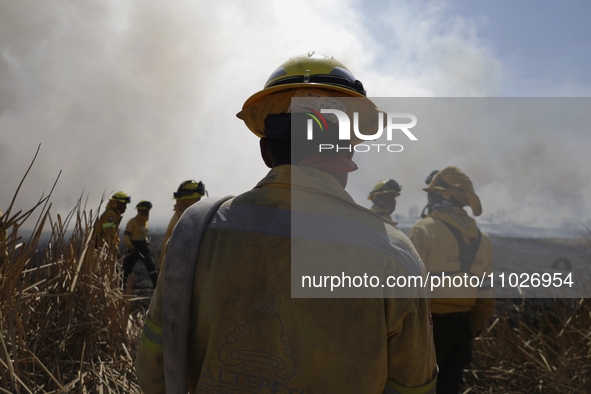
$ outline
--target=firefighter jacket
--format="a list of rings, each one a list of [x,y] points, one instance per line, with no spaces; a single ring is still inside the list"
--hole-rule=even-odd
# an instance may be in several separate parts
[[[169,240],[172,235],[174,228],[182,215],[182,211],[179,210],[178,205],[175,205],[174,209],[175,211],[168,225],[166,233],[164,238],[162,250],[160,260],[160,262],[163,262],[166,254],[166,247]]]
[[[166,233],[164,238],[162,251],[161,254],[160,261],[163,262],[165,257],[167,244],[177,223],[181,217],[184,211],[191,205],[196,202],[197,199],[193,199],[189,200],[178,200],[174,207],[175,212],[172,217],[168,225]],[[191,201],[188,204],[187,201]]]
[[[111,242],[118,246],[120,242],[119,233],[119,225],[121,221],[122,215],[119,211],[118,206],[119,202],[115,200],[110,200],[107,205],[105,212],[101,215],[97,224],[97,231],[99,242],[99,246],[106,242]]]
[[[492,271],[493,246],[488,236],[477,228],[475,221],[469,217],[464,209],[455,207],[448,207],[444,209],[435,211],[425,218],[416,223],[409,231],[409,236],[430,274],[443,278],[442,272],[449,277],[469,275],[466,277],[477,276],[481,281],[484,274],[489,275]],[[445,287],[436,287],[431,294],[431,309],[434,314],[440,314],[462,312],[470,312],[473,333],[477,335],[493,312],[495,301],[490,281],[485,279],[481,286],[455,287],[451,281],[444,282]],[[458,241],[448,226],[457,230],[467,245],[480,241],[475,257],[470,264],[462,266]]]
[[[187,388],[193,393],[435,393],[436,365],[428,298],[291,298],[291,243],[308,243],[311,248],[331,248],[339,259],[351,256],[360,260],[399,266],[395,259],[386,253],[355,245],[334,244],[317,240],[291,238],[289,217],[295,212],[292,202],[297,198],[302,203],[296,208],[316,214],[322,213],[380,228],[396,239],[421,270],[427,274],[411,243],[404,234],[369,210],[356,204],[334,177],[327,173],[310,167],[284,165],[274,168],[254,189],[223,203],[202,238],[192,289],[187,354]],[[165,392],[163,365],[162,330],[162,289],[168,261],[167,256],[149,309],[137,354],[135,365],[139,384],[146,394]],[[286,223],[287,233],[279,230]],[[191,215],[183,215],[182,221]]]
[[[7,256],[8,255],[7,251],[6,240],[7,236],[7,232],[5,229],[4,231],[0,231],[0,262],[3,262],[4,260]],[[0,228],[2,225],[2,212],[0,209]]]
[[[124,234],[124,242],[129,251],[134,249],[132,242],[140,241],[148,242],[147,238],[149,230],[148,222],[143,216],[139,214],[135,217],[128,221]]]

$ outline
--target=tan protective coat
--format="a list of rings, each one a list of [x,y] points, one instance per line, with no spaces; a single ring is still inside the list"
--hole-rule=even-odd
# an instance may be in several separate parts
[[[168,242],[177,223],[182,215],[182,212],[179,210],[177,205],[175,205],[174,209],[175,211],[168,225],[166,233],[164,238],[162,250],[160,260],[160,262],[163,262],[166,254],[166,250]]]
[[[427,299],[291,299],[291,239],[272,235],[234,230],[208,229],[202,241],[193,287],[188,355],[187,384],[191,393],[222,392],[292,393],[381,393],[388,381],[407,387],[418,387],[431,384],[437,375]],[[345,218],[386,231],[405,244],[410,253],[417,254],[412,245],[404,234],[369,210],[357,205],[332,176],[316,169],[284,165],[276,167],[252,190],[224,203],[223,207],[263,207],[280,210],[291,210],[292,197],[298,201],[298,210],[323,213]],[[159,280],[150,308],[136,360],[136,371],[140,385],[146,394],[164,392],[162,348],[158,343],[162,325],[162,280]],[[389,265],[399,265],[390,256],[371,250],[353,246],[326,246],[341,255],[377,261],[386,260]],[[408,393],[425,393],[425,388]]]
[[[119,233],[119,226],[122,216],[118,209],[119,202],[115,200],[110,200],[107,205],[105,212],[101,215],[97,224],[96,232],[98,236],[100,246],[105,242],[113,243],[118,246],[120,242]]]
[[[459,252],[459,247],[455,237],[441,220],[449,223],[460,231],[466,242],[472,242],[478,237],[478,231],[474,219],[470,218],[463,208],[448,208],[453,211],[448,214],[437,212],[431,214],[426,218],[416,223],[409,231],[409,236],[429,272],[452,272],[460,269]],[[452,289],[448,288],[435,288],[432,293],[431,304],[432,313],[445,313],[470,312],[474,334],[480,333],[483,325],[491,315],[494,308],[495,300],[492,296],[492,290],[484,291],[473,288]],[[471,266],[471,273],[481,278],[484,273],[490,274],[492,270],[493,247],[488,236],[482,231],[482,236],[475,263]]]
[[[188,207],[197,202],[200,198],[191,198],[189,199],[178,199],[174,207],[174,213],[168,225],[166,233],[164,238],[160,261],[163,262],[165,258],[167,245],[175,226],[181,217],[183,213]]]
[[[131,241],[148,241],[147,238],[149,232],[149,228],[148,221],[138,214],[137,216],[128,221],[124,234],[124,241],[127,248],[131,250],[134,248]]]

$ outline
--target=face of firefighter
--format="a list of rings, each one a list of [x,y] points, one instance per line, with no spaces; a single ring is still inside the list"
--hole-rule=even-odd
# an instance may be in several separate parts
[[[436,194],[438,194],[439,193],[432,192],[428,192],[427,199],[428,197],[428,204],[431,206],[435,203],[436,199]],[[441,197],[440,195],[438,199],[441,199]]]
[[[424,210],[423,213],[426,209],[427,210],[426,215],[428,215],[432,213],[432,208],[435,203],[443,200],[443,197],[438,193],[432,192],[428,192],[427,197],[428,200],[427,205]]]
[[[142,216],[146,218],[150,217],[149,216],[149,210],[145,209],[139,209],[138,211],[138,215]]]
[[[396,207],[396,197],[394,193],[385,193],[380,195],[379,195],[374,198],[374,203],[379,206],[385,209],[390,209],[393,213]]]
[[[179,199],[175,201],[177,201],[176,204],[179,208],[183,210],[189,207],[200,200],[202,198],[200,197],[196,198],[186,199]]]
[[[122,214],[126,211],[127,203],[120,202],[118,205],[118,209],[121,214]]]

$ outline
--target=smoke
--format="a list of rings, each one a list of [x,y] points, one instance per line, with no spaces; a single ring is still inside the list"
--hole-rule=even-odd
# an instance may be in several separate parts
[[[360,168],[372,175],[373,179],[353,174],[351,181],[351,192],[357,200],[364,198],[378,180],[393,178],[403,185],[402,195],[398,198],[399,214],[404,222],[417,220],[417,208],[426,205],[426,193],[420,190],[426,186],[423,181],[432,170],[438,170],[451,165],[459,167],[470,177],[481,200],[483,213],[478,222],[508,226],[559,227],[565,218],[576,218],[584,222],[591,214],[588,197],[591,183],[591,176],[587,170],[591,164],[587,150],[591,143],[591,136],[585,131],[591,121],[591,115],[588,110],[590,102],[587,98],[466,98],[408,99],[376,99],[378,106],[388,112],[409,112],[417,115],[418,123],[413,130],[419,141],[410,141],[401,133],[390,143],[401,143],[405,151],[393,154],[370,154],[360,153],[355,156]],[[406,216],[406,206],[412,211]],[[389,143],[383,139],[377,142]]]
[[[181,182],[188,179],[202,180],[211,195],[239,194],[253,187],[267,172],[258,152],[258,140],[235,115],[249,96],[261,89],[270,72],[291,56],[312,50],[332,55],[347,65],[365,86],[371,96],[395,97],[430,96],[492,96],[502,91],[502,65],[492,50],[479,40],[477,22],[448,14],[446,2],[389,2],[371,5],[358,1],[299,1],[221,2],[187,1],[167,3],[154,0],[132,1],[62,1],[45,2],[0,0],[0,207],[5,210],[39,143],[43,144],[36,163],[24,185],[16,209],[29,208],[44,191],[48,192],[60,170],[64,170],[53,194],[53,212],[68,212],[84,191],[89,207],[97,207],[102,194],[122,190],[131,195],[133,206],[142,199],[153,201],[151,225],[165,226],[172,212],[172,194]],[[558,202],[588,213],[580,196],[590,192],[578,183],[589,179],[579,169],[588,162],[573,163],[551,156],[544,163],[547,177],[532,186],[540,200],[518,200],[531,190],[512,177],[510,160],[518,155],[539,159],[539,152],[522,141],[500,152],[490,149],[489,134],[478,138],[466,132],[448,135],[432,134],[431,142],[439,141],[438,149],[410,154],[371,176],[353,175],[350,190],[359,202],[366,205],[365,194],[379,178],[400,178],[404,188],[398,208],[423,207],[422,180],[431,170],[452,164],[468,168],[488,213],[502,207],[510,217],[524,204],[543,205]],[[502,184],[517,205],[496,203],[494,182]],[[523,177],[536,178],[537,171],[532,170]],[[518,220],[529,221],[538,211]],[[123,219],[130,218],[134,211],[130,208]],[[568,154],[570,145],[560,147]]]
[[[125,3],[111,2],[56,2],[40,4],[24,0],[18,3],[3,2],[0,17],[1,34],[0,91],[0,164],[3,183],[1,202],[6,205],[38,144],[42,144],[41,152],[19,200],[22,206],[30,205],[43,190],[48,190],[60,169],[64,171],[54,194],[54,210],[69,210],[84,190],[90,197],[91,206],[96,206],[102,193],[123,190],[132,195],[133,203],[149,198],[159,207],[156,216],[168,216],[173,207],[169,199],[180,182],[186,179],[203,179],[214,192],[224,183],[215,169],[220,161],[216,152],[224,139],[231,141],[233,132],[240,126],[234,115],[244,94],[237,95],[237,100],[228,100],[231,79],[238,77],[235,69],[230,73],[227,66],[236,43],[225,48],[216,44],[222,25],[211,20],[208,12],[190,4],[165,5],[155,1]],[[225,157],[222,166],[227,168],[233,159]],[[235,52],[236,58],[244,62],[243,53]],[[222,124],[211,119],[226,117]],[[229,143],[228,154],[237,149]],[[250,184],[265,171],[259,171]],[[256,141],[252,141],[253,150],[256,154]],[[217,80],[223,87],[219,93]],[[249,66],[242,70],[249,75]]]
[[[28,204],[43,190],[48,190],[60,169],[63,173],[53,198],[55,209],[62,210],[71,208],[84,189],[89,195],[95,204],[103,192],[122,189],[132,193],[141,189],[149,200],[160,178],[169,176],[170,169],[162,163],[172,159],[182,135],[188,128],[187,109],[198,107],[203,97],[186,93],[207,79],[193,72],[199,41],[192,48],[187,46],[192,37],[184,35],[179,26],[173,23],[175,16],[149,2],[133,9],[118,9],[115,4],[86,2],[73,4],[65,1],[39,4],[27,1],[2,5],[10,12],[1,12],[2,38],[1,80],[9,82],[0,90],[1,103],[8,103],[0,113],[2,155],[0,161],[3,183],[2,202],[13,192],[15,182],[24,171],[38,143],[42,144],[41,153],[23,192],[21,203]]]

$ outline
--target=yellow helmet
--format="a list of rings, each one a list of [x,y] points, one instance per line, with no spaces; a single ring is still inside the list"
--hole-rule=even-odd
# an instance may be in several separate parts
[[[197,182],[194,180],[188,180],[181,183],[177,191],[173,193],[173,199],[186,199],[199,198],[205,195],[206,192],[204,184],[201,181]]]
[[[474,216],[479,216],[482,212],[482,208],[480,200],[476,194],[472,183],[469,177],[458,168],[453,166],[449,166],[434,174],[427,188],[423,188],[424,191],[429,192],[438,192],[446,198],[453,197],[462,203],[470,206],[473,212]]]
[[[290,97],[293,97],[297,89],[316,89],[331,97],[349,97],[363,99],[357,104],[360,109],[372,109],[371,115],[376,110],[375,105],[366,96],[366,92],[361,82],[354,77],[347,67],[333,57],[319,54],[311,50],[309,53],[292,57],[277,68],[271,75],[266,82],[263,89],[249,97],[244,104],[242,110],[237,116],[242,119],[253,133],[260,137],[266,137],[264,119],[269,115],[289,112]],[[287,97],[274,96],[270,103],[265,100],[269,95],[289,90],[293,91],[286,93]]]
[[[314,51],[310,51],[309,53],[292,57],[277,68],[271,75],[266,82],[263,89],[253,95],[245,102],[244,107],[246,107],[258,100],[277,91],[295,88],[321,88],[336,91],[352,97],[366,97],[366,92],[361,81],[357,80],[345,65],[332,57],[315,53]]]
[[[116,201],[124,203],[130,203],[131,201],[131,197],[124,192],[120,191],[113,194],[113,195],[110,199],[110,201]]]
[[[374,187],[367,198],[371,201],[375,196],[387,193],[395,193],[396,197],[400,195],[400,192],[402,188],[395,180],[391,179],[387,180],[383,180],[378,182]]]
[[[143,209],[150,210],[152,207],[153,206],[151,202],[146,200],[142,200],[136,205],[136,209],[139,209],[137,210]]]

